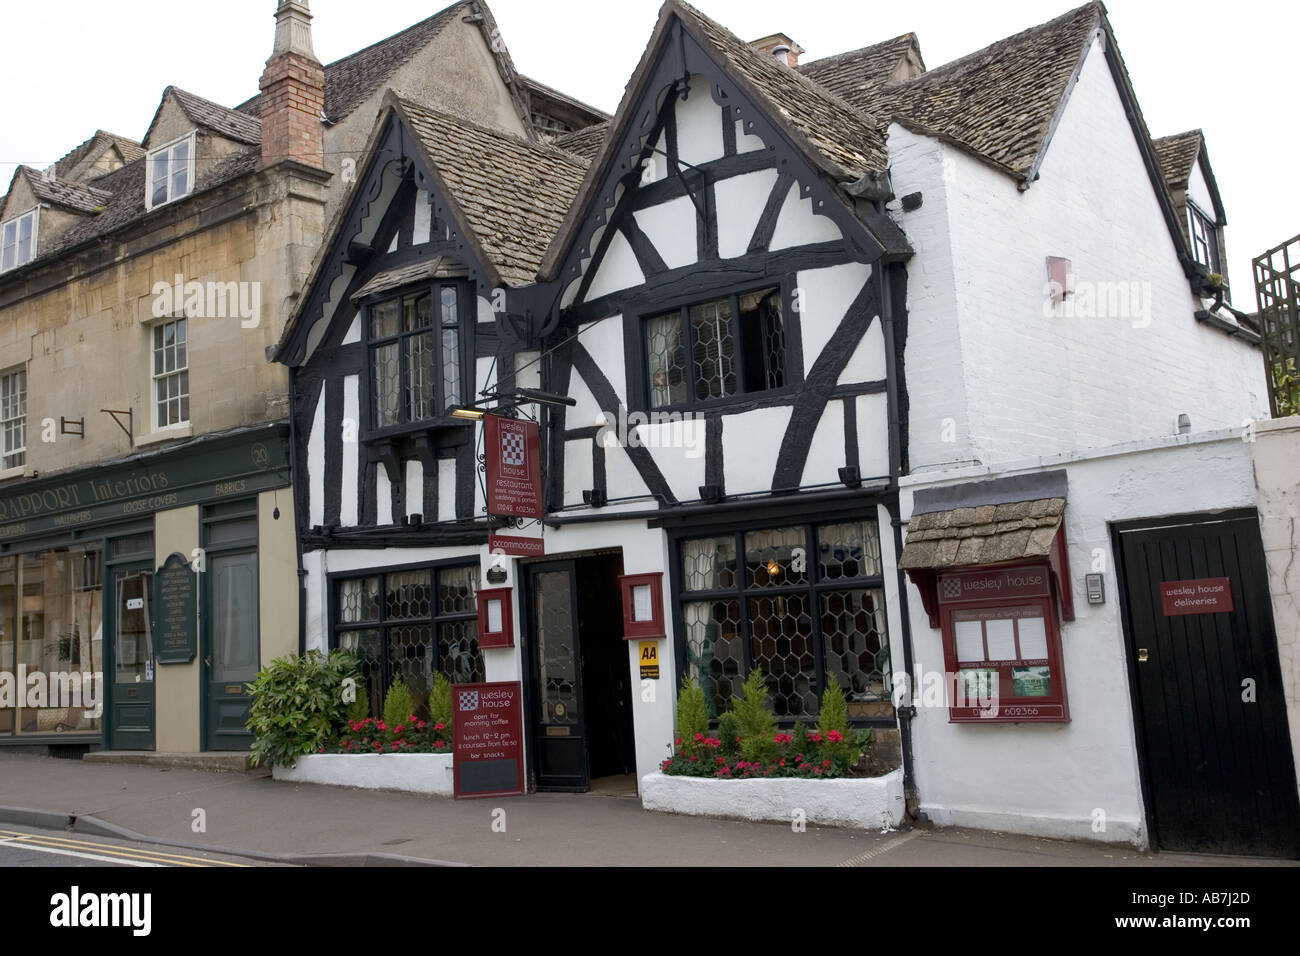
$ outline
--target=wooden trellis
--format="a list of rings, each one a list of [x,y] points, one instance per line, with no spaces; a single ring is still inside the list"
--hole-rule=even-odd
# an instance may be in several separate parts
[[[1300,235],[1254,259],[1253,264],[1260,326],[1269,391],[1271,415],[1275,417],[1300,414]]]

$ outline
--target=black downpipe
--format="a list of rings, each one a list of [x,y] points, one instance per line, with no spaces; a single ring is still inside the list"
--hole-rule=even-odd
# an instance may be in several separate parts
[[[296,397],[297,369],[290,365],[289,373],[290,474],[291,478],[290,491],[290,499],[293,503],[294,536],[297,566],[298,618],[298,653],[300,657],[305,654],[306,601],[305,584],[306,573],[303,562],[302,536],[299,532],[303,518],[298,511],[298,498],[296,490],[300,476],[299,470],[296,416],[297,404]]]
[[[903,471],[903,456],[899,379],[901,358],[895,349],[892,268],[887,266],[880,271],[881,285],[881,316],[883,337],[890,370],[887,386],[890,439],[890,464],[893,494],[885,504],[890,516],[893,529],[896,571],[898,580],[899,617],[903,633],[903,677],[908,695],[914,699],[913,652],[906,574],[897,565],[903,545],[897,482]],[[903,770],[905,803],[909,814],[914,816],[917,803],[912,752],[912,733],[911,722],[917,711],[909,699],[896,705],[900,735],[900,746]]]

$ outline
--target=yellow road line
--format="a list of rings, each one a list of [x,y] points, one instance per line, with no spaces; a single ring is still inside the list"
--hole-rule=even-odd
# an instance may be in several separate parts
[[[141,849],[43,834],[34,834],[21,831],[0,830],[0,837],[8,837],[15,843],[34,843],[67,849],[93,850],[125,858],[168,863],[179,866],[211,866],[248,867],[244,864],[188,855]]]

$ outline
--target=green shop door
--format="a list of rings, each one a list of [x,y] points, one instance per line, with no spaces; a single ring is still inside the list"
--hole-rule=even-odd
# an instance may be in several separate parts
[[[112,683],[107,744],[113,750],[153,750],[155,746],[155,702],[154,679],[155,663],[151,630],[152,570],[149,566],[116,567],[110,574],[106,626],[111,638],[110,644]]]
[[[246,726],[251,702],[245,686],[256,678],[260,655],[257,526],[254,502],[246,505],[226,506],[205,513],[204,528],[205,546],[201,614],[203,642],[201,664],[204,705],[204,749],[208,751],[241,751],[251,749],[252,735]]]

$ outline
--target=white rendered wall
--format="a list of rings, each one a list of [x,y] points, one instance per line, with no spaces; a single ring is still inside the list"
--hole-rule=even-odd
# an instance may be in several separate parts
[[[358,525],[358,476],[359,400],[358,395],[359,375],[348,375],[343,378],[343,410],[341,427],[345,429],[342,447],[340,483],[341,487],[340,524],[345,527]]]
[[[1091,453],[1096,457],[1063,456],[1009,464],[1001,475],[1065,467],[1068,472],[1066,528],[1076,620],[1061,623],[1063,666],[1071,720],[1062,724],[949,724],[947,708],[918,701],[912,748],[921,809],[939,824],[973,826],[1060,837],[1146,844],[1148,840],[1140,789],[1135,733],[1109,527],[1111,522],[1254,505],[1255,497],[1249,446],[1236,434],[1226,431],[1210,435],[1160,439]],[[922,686],[924,673],[945,670],[940,631],[931,627],[915,586],[907,584],[913,641],[916,686]],[[904,519],[910,518],[914,491],[956,479],[970,480],[991,477],[990,469],[967,469],[942,476],[931,474],[902,479],[901,506]],[[1088,605],[1082,579],[1098,558],[1105,573],[1106,604]],[[1105,811],[1106,831],[1093,832],[1096,810]]]
[[[1191,293],[1099,43],[1091,49],[1041,168],[1041,177],[1022,193],[1013,179],[960,152],[892,126],[889,135],[897,195],[922,189],[923,207],[898,218],[918,252],[909,266],[907,365],[914,469],[962,459],[961,447],[970,443],[973,457],[985,463],[1172,434],[1178,414],[1189,413],[1195,431],[1232,426],[1262,414],[1266,402],[1259,351],[1193,319],[1201,304]],[[1048,255],[1072,261],[1077,293],[1053,314],[1045,312]],[[1136,289],[1138,293],[1122,311],[1118,296]],[[955,441],[943,434],[946,420],[956,422]]]

